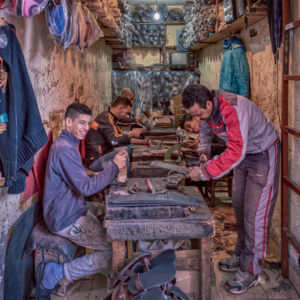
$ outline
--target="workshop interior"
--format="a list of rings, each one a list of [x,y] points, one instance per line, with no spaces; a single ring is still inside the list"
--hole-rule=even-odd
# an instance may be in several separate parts
[[[300,120],[299,116],[300,106],[300,1],[291,0],[0,0],[0,287],[0,300],[217,300],[300,299]]]

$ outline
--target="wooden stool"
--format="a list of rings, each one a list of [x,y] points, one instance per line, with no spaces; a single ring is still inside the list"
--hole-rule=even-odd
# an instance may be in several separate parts
[[[216,193],[228,193],[228,198],[226,197],[218,197],[217,199],[222,201],[218,201],[218,204],[221,204],[232,205],[232,201],[229,199],[227,199],[232,197],[232,182],[233,176],[232,172],[228,175],[216,180],[211,180],[206,182],[205,191],[205,198],[207,199],[209,207],[215,207],[216,197]],[[225,185],[220,185],[220,183],[225,183]]]

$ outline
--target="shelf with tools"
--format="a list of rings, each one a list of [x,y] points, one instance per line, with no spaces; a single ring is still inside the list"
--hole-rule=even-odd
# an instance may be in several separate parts
[[[208,46],[216,43],[220,40],[224,39],[231,32],[232,34],[236,34],[240,33],[241,30],[245,28],[245,15],[243,15],[236,20],[234,21],[230,24],[225,24],[225,26],[220,27],[217,32],[213,34],[209,37],[204,40],[193,46],[190,50],[199,50]],[[255,9],[254,7],[253,11],[249,12],[246,13],[247,27],[248,27],[257,22],[267,17],[268,15],[267,11],[262,9]]]

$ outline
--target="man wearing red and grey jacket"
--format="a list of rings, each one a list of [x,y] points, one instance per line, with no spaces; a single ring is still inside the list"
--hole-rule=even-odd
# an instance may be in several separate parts
[[[249,287],[256,286],[259,282],[259,275],[262,271],[262,260],[267,255],[270,225],[278,193],[280,169],[280,144],[278,132],[273,124],[269,121],[255,104],[242,96],[219,90],[212,91],[201,85],[189,85],[183,93],[183,105],[195,118],[201,120],[200,125],[199,145],[197,150],[201,158],[200,161],[206,161],[200,165],[189,169],[191,179],[195,181],[217,179],[227,174],[230,170],[234,169],[232,204],[236,215],[238,231],[238,237],[234,255],[227,259],[221,260],[219,264],[220,269],[226,271],[237,271],[235,275],[226,282],[225,286],[228,291],[235,294],[240,294],[246,291]],[[215,134],[226,142],[227,148],[221,155],[215,156],[213,160],[207,160],[210,151],[212,138]]]

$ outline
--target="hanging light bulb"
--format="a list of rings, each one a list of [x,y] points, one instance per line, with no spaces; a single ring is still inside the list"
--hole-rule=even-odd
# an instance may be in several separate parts
[[[157,21],[158,20],[160,19],[160,15],[157,11],[154,15],[154,17]]]

